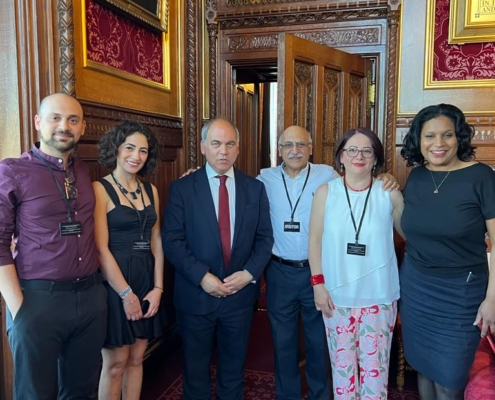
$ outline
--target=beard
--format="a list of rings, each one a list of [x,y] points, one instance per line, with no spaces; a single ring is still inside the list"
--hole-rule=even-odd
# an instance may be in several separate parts
[[[74,149],[77,143],[74,139],[73,134],[68,131],[55,131],[52,135],[48,140],[41,135],[40,140],[46,145],[62,153],[68,152]],[[60,140],[55,137],[56,134],[64,134],[70,137],[66,140]]]

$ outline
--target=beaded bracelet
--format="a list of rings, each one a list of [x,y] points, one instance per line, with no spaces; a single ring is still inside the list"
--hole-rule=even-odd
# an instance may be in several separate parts
[[[158,289],[159,290],[163,293],[164,292],[162,288],[158,286],[154,286],[154,289]]]
[[[322,274],[315,274],[317,275],[312,275],[310,278],[311,285],[313,286],[326,283],[325,282],[324,275]]]

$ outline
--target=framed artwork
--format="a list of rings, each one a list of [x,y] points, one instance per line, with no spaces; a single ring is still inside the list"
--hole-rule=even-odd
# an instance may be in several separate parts
[[[95,0],[119,13],[124,13],[132,19],[150,29],[163,32],[167,32],[168,24],[168,0]]]
[[[450,9],[449,40],[449,44],[483,43],[490,42],[495,42],[495,0],[451,0]]]
[[[471,88],[478,87],[495,87],[495,43],[473,43],[457,44],[449,43],[449,28],[454,24],[458,17],[452,20],[452,5],[461,3],[465,4],[484,3],[495,4],[495,0],[427,0],[427,12],[425,50],[424,85],[424,89],[457,88],[467,87]]]

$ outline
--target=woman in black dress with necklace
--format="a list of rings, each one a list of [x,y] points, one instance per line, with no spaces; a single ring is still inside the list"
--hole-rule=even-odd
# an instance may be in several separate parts
[[[400,272],[401,299],[399,304],[406,360],[418,371],[418,387],[422,400],[462,400],[468,374],[481,336],[485,336],[489,328],[495,333],[495,273],[489,279],[485,237],[487,231],[493,244],[495,237],[495,174],[490,167],[474,161],[474,147],[470,145],[475,129],[467,123],[464,114],[456,106],[441,104],[424,108],[417,114],[405,139],[401,153],[409,166],[415,166],[408,178],[404,191],[405,208],[402,215],[401,226],[407,238],[405,259]],[[491,264],[495,266],[495,252],[491,252]],[[481,333],[477,326],[481,322]]]
[[[142,381],[142,362],[148,339],[161,335],[165,320],[160,304],[163,287],[163,264],[164,260],[158,219],[159,201],[156,188],[148,182],[141,181],[139,177],[151,173],[158,158],[158,142],[148,127],[134,121],[125,121],[104,134],[99,144],[100,163],[114,171],[94,184],[96,198],[95,219],[95,238],[99,256],[100,266],[107,280],[108,296],[108,317],[107,338],[102,351],[103,363],[99,389],[99,399],[120,400],[122,394],[126,400],[139,400]]]

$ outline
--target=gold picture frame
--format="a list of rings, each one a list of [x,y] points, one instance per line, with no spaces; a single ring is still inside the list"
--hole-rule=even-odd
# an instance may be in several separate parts
[[[91,70],[98,71],[114,77],[134,82],[167,92],[170,92],[171,88],[171,57],[170,34],[163,31],[160,33],[163,52],[161,61],[163,72],[163,82],[157,82],[144,78],[138,76],[129,72],[125,71],[90,60],[87,55],[87,25],[85,0],[81,0],[82,26],[82,61],[83,68],[87,68]],[[96,2],[105,1],[117,1],[115,0],[96,0]],[[165,2],[169,0],[161,0]]]
[[[488,42],[495,42],[495,1],[491,0],[452,0],[450,2],[449,44],[483,43]]]
[[[434,52],[435,30],[435,22],[436,0],[428,0],[427,5],[426,35],[425,40],[425,57],[424,80],[424,89],[443,89],[466,88],[471,88],[494,87],[494,79],[477,79],[459,80],[437,81],[433,79],[434,63],[435,56]],[[451,13],[453,3],[459,4],[461,2],[468,2],[471,0],[451,0]],[[450,16],[450,21],[452,21],[452,17]]]
[[[126,14],[134,20],[150,29],[167,33],[168,27],[169,0],[95,0],[98,2],[117,12]]]

